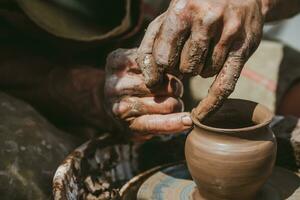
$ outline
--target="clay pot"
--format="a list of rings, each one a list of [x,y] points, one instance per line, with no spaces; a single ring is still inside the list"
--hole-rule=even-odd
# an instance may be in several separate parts
[[[277,147],[274,135],[268,125],[272,119],[272,114],[268,109],[261,105],[250,101],[235,99],[227,99],[221,108],[201,123],[192,117],[196,126],[188,136],[185,145],[185,154],[188,168],[193,179],[198,187],[197,197],[194,199],[221,200],[254,200],[260,189],[271,174],[275,160]]]

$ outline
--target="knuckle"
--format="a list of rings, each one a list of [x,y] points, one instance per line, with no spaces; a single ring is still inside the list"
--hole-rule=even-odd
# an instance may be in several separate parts
[[[152,29],[157,26],[158,26],[159,23],[160,25],[160,21],[162,17],[161,15],[159,18],[157,18],[151,22],[149,24],[147,29]]]
[[[165,109],[164,112],[165,110],[164,114],[172,113],[175,109],[176,105],[175,102],[171,102],[169,99],[169,102],[167,102],[164,108]]]
[[[191,1],[189,0],[177,0],[171,7],[172,8],[171,10],[172,12],[177,14],[180,15],[186,15],[184,14],[189,13]]]
[[[189,12],[194,12],[194,13],[204,9],[206,8],[206,5],[205,5],[201,2],[200,1],[188,0],[187,9]]]
[[[187,8],[187,6],[176,6],[179,4],[177,3],[173,8],[166,13],[165,22],[167,22],[167,24],[172,24],[174,26],[180,27],[188,21],[189,17],[189,13],[190,13]]]
[[[153,54],[155,61],[156,64],[163,67],[169,66],[171,62],[170,59],[169,59],[167,54],[165,53],[160,52],[160,49],[157,50],[157,48],[153,53]]]
[[[245,51],[240,50],[240,51],[232,53],[229,53],[230,60],[227,62],[232,63],[242,63],[246,62],[247,58],[247,52]]]
[[[224,15],[224,11],[223,7],[217,7],[213,9],[214,14],[214,18],[216,22],[217,21],[221,19],[221,17],[222,19]]]
[[[201,22],[202,26],[203,25],[209,26],[214,24],[222,19],[223,19],[225,11],[226,5],[223,3],[216,4],[209,1],[201,1],[189,0],[188,7],[187,11],[193,14],[193,18]]]
[[[227,97],[228,96],[234,91],[235,85],[234,83],[221,83],[223,84],[219,84],[217,89],[216,92],[219,95],[223,97]]]
[[[233,51],[231,51],[228,55],[228,56],[230,59],[229,61],[232,63],[242,63],[246,62],[249,56],[250,56],[249,51],[250,47],[247,43],[241,44],[244,42],[239,42],[234,45],[236,47],[233,47]],[[238,43],[242,43],[240,44]]]
[[[114,51],[108,54],[108,56],[106,58],[106,70],[108,70],[112,68],[113,68],[117,67],[115,65],[116,61],[114,60],[116,59],[118,55],[117,50]]]
[[[179,13],[170,13],[166,18],[166,19],[162,25],[162,30],[165,31],[171,36],[178,33],[182,33],[185,32],[188,27],[189,23],[188,22],[188,18],[186,14],[184,12],[183,14]],[[161,31],[160,33],[162,33]]]
[[[130,118],[137,116],[141,112],[141,108],[144,106],[134,98],[129,98],[122,100],[116,107],[114,113],[115,117],[119,118],[120,119],[126,120],[130,120]]]
[[[166,107],[168,108],[166,109],[168,113],[177,112],[175,111],[181,110],[181,106],[182,106],[180,101],[179,100],[174,98],[170,98],[169,101],[169,102]]]
[[[121,118],[124,113],[128,110],[128,104],[124,103],[126,102],[121,101],[121,102],[113,104],[112,112],[115,117]]]
[[[203,24],[203,25],[210,26],[214,25],[215,24],[221,20],[222,18],[223,20],[224,13],[223,9],[218,7],[214,8],[211,8],[207,9],[207,10],[204,15],[201,16]]]
[[[241,19],[239,18],[237,18],[233,20],[230,20],[229,24],[234,28],[237,29],[243,26],[241,25],[243,24]]]
[[[126,102],[122,101],[123,102],[120,102],[118,110],[118,114],[121,115],[125,113],[129,110],[130,110],[130,104]]]
[[[108,54],[107,59],[110,60],[114,60],[119,58],[124,50],[125,49],[118,48],[120,49],[117,49]]]
[[[227,38],[227,40],[232,38],[232,37],[237,35],[237,34],[241,32],[242,28],[242,22],[239,20],[232,20],[231,22],[227,23],[226,27],[224,31],[224,36],[226,40]]]
[[[134,63],[136,59],[137,54],[137,50],[136,48],[132,49],[124,49],[120,48],[116,50],[115,50],[109,54],[108,55],[106,61],[106,68],[109,69],[121,69],[125,67],[134,65]]]

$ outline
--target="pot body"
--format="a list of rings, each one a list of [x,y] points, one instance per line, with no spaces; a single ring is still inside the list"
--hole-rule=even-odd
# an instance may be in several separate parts
[[[187,138],[185,146],[185,155],[189,171],[199,189],[200,196],[202,197],[198,199],[216,200],[254,200],[260,189],[271,174],[275,162],[277,149],[275,137],[268,125],[266,122],[263,126],[242,129],[232,129],[229,131],[216,131],[195,125],[194,128]]]

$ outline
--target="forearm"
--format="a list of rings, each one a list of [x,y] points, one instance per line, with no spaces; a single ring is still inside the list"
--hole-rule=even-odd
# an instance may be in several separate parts
[[[54,62],[47,58],[26,52],[18,52],[14,50],[0,56],[0,90],[4,91],[28,102],[51,120],[59,125],[68,125],[72,124],[81,125],[90,125],[105,130],[111,129],[111,125],[103,107],[104,70],[98,69],[91,67],[78,67],[70,68]]]
[[[65,124],[74,125],[89,125],[99,129],[107,131],[112,129],[112,125],[109,118],[104,109],[103,104],[104,99],[103,94],[105,78],[104,70],[98,69],[91,67],[85,67],[63,68],[58,67],[51,70],[49,74],[48,74],[39,91],[50,99],[46,99],[41,95],[37,98],[41,97],[41,102],[49,115],[56,119],[60,117]]]
[[[293,16],[300,12],[300,0],[262,0],[262,11],[266,18],[265,17],[266,22],[270,22],[274,21],[288,18]]]

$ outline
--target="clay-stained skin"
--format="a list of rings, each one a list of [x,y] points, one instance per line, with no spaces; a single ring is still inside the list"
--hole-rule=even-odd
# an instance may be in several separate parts
[[[118,49],[110,54],[107,59],[106,70],[105,90],[104,91],[107,111],[117,122],[122,130],[126,129],[134,134],[139,139],[146,139],[153,135],[160,134],[171,134],[181,132],[191,128],[192,122],[189,113],[183,113],[183,103],[181,99],[183,92],[183,86],[179,79],[178,79],[172,75],[167,74],[163,77],[160,85],[154,88],[150,89],[146,86],[145,81],[147,77],[143,75],[139,66],[136,62],[137,56],[137,50],[135,49],[128,50],[124,49]],[[146,63],[148,58],[146,54]]]
[[[256,49],[261,39],[264,19],[269,7],[263,0],[247,0],[243,1],[237,0],[172,0],[167,11],[157,18],[149,25],[138,51],[138,62],[145,77],[145,82],[148,87],[153,87],[159,83],[165,71],[174,70],[178,65],[181,73],[195,76],[210,77],[217,75],[216,79],[211,87],[207,96],[196,108],[197,117],[200,121],[209,113],[219,107],[222,103],[233,91],[241,71],[246,61]]]

